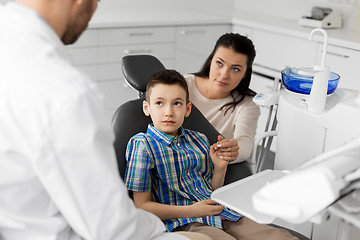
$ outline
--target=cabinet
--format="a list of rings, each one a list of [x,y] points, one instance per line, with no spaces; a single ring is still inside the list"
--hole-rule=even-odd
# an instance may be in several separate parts
[[[254,68],[261,73],[274,77],[280,77],[280,71],[288,66],[293,67],[312,67],[317,64],[320,64],[322,55],[323,43],[314,41],[309,42],[305,33],[303,37],[291,35],[292,34],[287,35],[285,30],[281,33],[238,25],[233,25],[233,31],[248,36],[254,43],[257,54],[254,63]],[[356,63],[360,61],[360,50],[348,48],[332,44],[328,44],[326,59],[326,64],[332,72],[338,73],[340,77],[339,87],[360,90],[360,80],[356,72]]]
[[[161,60],[167,67],[173,67],[174,55],[173,51],[175,35],[173,27],[155,27],[153,28],[125,28],[99,29],[98,63],[98,83],[105,96],[106,104],[110,116],[123,103],[131,99],[135,99],[138,95],[137,91],[131,88],[125,81],[123,77],[121,65],[122,57],[126,55],[143,54],[150,54],[155,56]],[[140,65],[138,69],[142,69]]]
[[[105,98],[106,109],[109,121],[117,107],[128,100],[137,98],[138,94],[136,90],[132,89],[124,80],[121,67],[121,61],[123,56],[137,54],[150,54],[159,58],[167,68],[174,68],[174,53],[175,31],[175,27],[153,27],[151,28],[120,28],[98,29],[87,29],[75,45],[69,47],[69,51],[73,61],[77,66],[89,75],[89,77],[97,83]]]
[[[199,71],[202,66],[207,58],[210,54],[214,47],[217,39],[223,34],[231,31],[230,24],[225,24],[223,25],[218,25],[184,26],[180,26],[176,28],[175,65],[175,69],[184,74],[191,73]]]
[[[252,34],[253,36],[252,30],[253,32],[252,28],[247,27],[238,25],[233,25],[232,30],[233,32],[238,33],[247,37],[251,39],[252,39]]]
[[[143,54],[150,54],[159,58],[166,68],[175,69],[183,73],[188,73],[198,71],[208,55],[209,55],[219,36],[226,32],[230,32],[230,24],[205,25],[150,27],[130,27],[87,29],[75,44],[68,47],[71,57],[75,65],[86,73],[91,79],[97,83],[105,98],[106,108],[109,121],[117,107],[128,100],[138,98],[138,93],[127,84],[123,77],[121,65],[122,57],[126,55]],[[141,72],[141,65],[139,69]]]
[[[360,79],[359,75],[356,71],[357,69],[357,65],[360,61],[360,51],[355,49],[351,49],[337,46],[328,44],[326,59],[326,65],[330,66],[330,71],[334,72],[340,75],[340,79],[338,87],[345,88],[360,90]],[[318,58],[317,62],[320,63],[322,54],[322,48],[318,48],[317,58]]]
[[[97,65],[98,63],[98,34],[99,36],[98,30],[92,29],[84,32],[75,44],[67,46],[72,60],[75,65],[89,76],[93,81],[97,81],[98,69]]]
[[[254,63],[258,66],[261,66],[279,72],[288,66],[293,67],[311,67],[315,64],[316,58],[317,48],[317,44],[313,42],[309,42],[306,38],[303,39],[291,36],[283,35],[276,33],[269,32],[262,30],[254,29],[253,32],[252,39],[256,48],[257,54],[256,58]]]

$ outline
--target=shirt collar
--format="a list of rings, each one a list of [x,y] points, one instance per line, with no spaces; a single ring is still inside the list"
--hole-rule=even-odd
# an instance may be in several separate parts
[[[63,55],[65,57],[69,59],[70,59],[70,56],[61,40],[55,31],[49,23],[35,10],[31,8],[16,2],[10,2],[5,6],[8,8],[13,12],[18,15],[22,18],[26,18],[27,22],[28,25],[41,35],[46,35],[46,38],[50,38],[52,42],[56,45]]]
[[[154,127],[153,124],[149,124],[147,130],[147,134],[148,134],[152,137],[158,141],[163,143],[167,145],[169,145],[175,140],[178,138],[183,137],[183,138],[188,140],[188,139],[185,133],[185,130],[181,125],[180,130],[180,134],[177,136],[173,136],[162,132]]]
[[[16,2],[11,2],[7,3],[7,6],[12,9],[22,14],[26,14],[28,15],[32,14],[32,15],[37,17],[42,18],[34,9],[21,4]]]

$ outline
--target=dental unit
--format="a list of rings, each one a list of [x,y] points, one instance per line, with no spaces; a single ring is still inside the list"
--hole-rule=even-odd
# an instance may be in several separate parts
[[[254,97],[254,102],[261,106],[276,106],[277,110],[276,114],[277,128],[264,133],[260,138],[277,136],[277,141],[274,165],[274,169],[262,171],[261,167],[266,159],[255,160],[256,150],[252,160],[255,174],[250,177],[219,189],[214,192],[212,198],[217,201],[246,215],[258,222],[271,223],[278,219],[290,223],[298,224],[310,222],[320,224],[328,220],[329,215],[333,215],[354,226],[360,228],[360,106],[360,95],[358,90],[351,90],[338,87],[341,78],[326,65],[326,58],[328,35],[324,29],[316,28],[309,34],[309,41],[318,40],[314,33],[321,33],[323,37],[323,49],[321,63],[312,67],[285,68],[281,73],[283,86],[280,90],[275,87],[271,93],[260,93]],[[232,201],[228,195],[240,191],[243,196],[250,196],[240,203]],[[257,138],[256,145],[261,141]],[[345,235],[342,239],[347,239]]]

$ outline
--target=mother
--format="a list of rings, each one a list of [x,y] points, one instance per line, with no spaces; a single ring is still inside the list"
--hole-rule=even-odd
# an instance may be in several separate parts
[[[252,72],[252,65],[256,54],[254,46],[251,40],[244,36],[234,33],[226,33],[218,39],[214,48],[199,72],[193,74],[185,75],[189,88],[190,94],[190,99],[214,127],[221,133],[224,138],[219,137],[218,147],[220,148],[219,154],[222,158],[231,162],[240,162],[249,159],[252,152],[257,123],[260,113],[259,108],[253,103],[252,98],[256,93],[249,88]]]

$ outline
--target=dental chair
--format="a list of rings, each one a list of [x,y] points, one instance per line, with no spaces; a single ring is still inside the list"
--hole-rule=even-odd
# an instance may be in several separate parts
[[[125,79],[130,86],[139,92],[139,98],[137,99],[131,100],[121,105],[115,112],[112,120],[112,124],[115,135],[115,140],[114,144],[120,175],[124,180],[127,161],[126,163],[125,155],[127,144],[131,137],[140,132],[146,132],[148,124],[151,123],[151,118],[144,115],[142,108],[142,103],[145,97],[145,94],[147,82],[151,75],[165,68],[161,62],[155,57],[150,55],[129,55],[122,58],[122,69]],[[184,120],[183,127],[200,132],[206,135],[211,145],[216,142],[219,133],[208,121],[194,105],[192,105],[191,114]],[[247,162],[240,162],[242,163],[229,164],[226,175],[224,185],[228,184],[249,176],[253,174]],[[288,229],[286,229],[301,240],[309,240],[300,234]],[[131,198],[132,196],[132,191],[128,191]]]
[[[148,80],[152,74],[166,68],[162,64],[156,57],[149,55],[130,55],[124,57],[122,63],[122,68],[124,76],[129,85],[139,92],[139,98],[134,100],[130,100],[119,107],[116,111],[113,117],[113,128],[115,132],[115,141],[114,145],[118,162],[120,176],[124,179],[126,167],[125,153],[127,144],[131,137],[140,132],[146,132],[148,123],[151,123],[151,118],[146,116],[143,112],[142,107],[142,103],[145,97],[146,86]],[[193,104],[191,114],[184,120],[183,127],[189,129],[197,131],[205,134],[211,144],[217,142],[218,132],[207,120]],[[225,181],[225,184],[227,184],[251,175],[252,173],[246,162],[240,162],[242,163],[231,164],[229,165]]]

